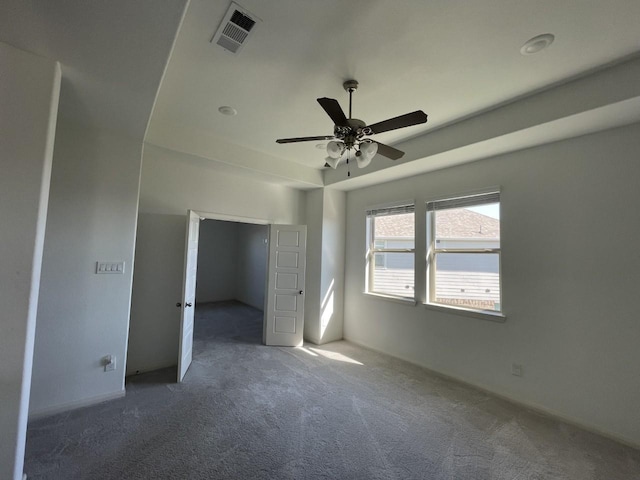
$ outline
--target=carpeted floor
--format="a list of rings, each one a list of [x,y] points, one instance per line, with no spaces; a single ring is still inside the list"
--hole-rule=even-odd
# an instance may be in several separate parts
[[[408,363],[343,342],[300,348],[265,347],[260,344],[262,312],[235,302],[198,305],[196,312],[195,358],[183,384],[174,384],[175,368],[128,378],[127,397],[33,422],[29,426],[25,470],[30,480],[171,479],[442,479],[468,480],[499,479],[607,479],[640,479],[640,452],[606,439],[531,412],[458,383],[441,378]]]

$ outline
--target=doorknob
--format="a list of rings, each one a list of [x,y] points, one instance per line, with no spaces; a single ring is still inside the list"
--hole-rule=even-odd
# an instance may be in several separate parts
[[[303,295],[304,293],[303,289],[302,291],[301,289],[299,292],[299,295]]]
[[[177,304],[176,302],[176,307],[181,307],[181,303],[179,301]]]
[[[185,303],[185,307],[191,307],[192,305],[192,303]]]

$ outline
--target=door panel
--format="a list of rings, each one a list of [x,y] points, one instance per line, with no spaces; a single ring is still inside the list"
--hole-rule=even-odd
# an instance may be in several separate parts
[[[288,311],[297,312],[297,296],[289,294],[276,294],[276,301],[275,310],[278,312]]]
[[[276,263],[276,267],[281,268],[298,268],[299,263],[298,252],[284,252],[280,251],[276,253],[277,257]]]
[[[199,215],[189,210],[187,217],[185,248],[185,255],[182,299],[181,308],[181,322],[177,382],[182,381],[192,361],[193,349],[194,317],[197,264],[199,231],[199,227],[200,219]]]
[[[298,289],[298,280],[299,278],[297,274],[287,273],[276,273],[276,289]]]
[[[306,244],[306,226],[284,225],[271,225],[269,231],[269,254],[267,274],[267,295],[265,301],[265,315],[263,337],[263,342],[267,345],[292,346],[299,346],[303,344],[304,299]]]
[[[296,334],[296,317],[287,317],[275,316],[275,324],[274,329],[276,333],[285,333]]]

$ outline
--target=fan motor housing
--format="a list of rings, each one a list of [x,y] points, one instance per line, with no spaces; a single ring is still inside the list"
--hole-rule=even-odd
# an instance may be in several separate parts
[[[347,126],[340,126],[336,125],[334,128],[334,135],[338,138],[344,141],[347,146],[353,146],[356,140],[362,137],[363,131],[366,127],[366,123],[359,119],[350,118],[352,119],[347,119]]]
[[[356,133],[359,129],[363,129],[366,127],[366,123],[359,119],[351,119],[347,119],[347,125],[334,125],[334,133],[338,136],[339,133],[344,135],[348,133]]]
[[[359,119],[351,118],[352,119],[347,119],[347,123],[349,127],[355,130],[366,127],[366,123],[363,121]]]

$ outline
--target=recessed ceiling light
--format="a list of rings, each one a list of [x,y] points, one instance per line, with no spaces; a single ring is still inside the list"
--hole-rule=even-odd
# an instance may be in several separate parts
[[[218,110],[221,114],[231,116],[233,116],[237,114],[237,110],[232,107],[228,106],[220,106]]]
[[[522,55],[529,55],[537,53],[546,48],[554,42],[555,36],[552,34],[547,33],[534,37],[529,40],[521,47],[520,51]]]

